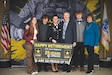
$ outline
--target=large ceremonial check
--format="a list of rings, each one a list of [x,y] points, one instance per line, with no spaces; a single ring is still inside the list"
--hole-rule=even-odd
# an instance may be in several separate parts
[[[37,42],[39,43],[35,43],[34,46],[34,58],[35,62],[50,63],[55,63],[64,64],[62,63],[66,64],[70,64],[71,59],[72,55],[72,48],[73,50],[72,44],[58,43],[57,44],[45,42]]]

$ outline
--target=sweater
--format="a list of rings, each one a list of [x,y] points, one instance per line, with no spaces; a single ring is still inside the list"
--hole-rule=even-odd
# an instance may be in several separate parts
[[[41,22],[39,22],[38,26],[39,24],[39,41],[44,42],[48,41],[47,38],[47,30],[49,26],[48,24],[45,25]]]
[[[84,45],[94,46],[98,46],[99,38],[100,40],[100,33],[98,24],[96,22],[92,21],[92,22],[86,24],[86,26],[84,30]]]

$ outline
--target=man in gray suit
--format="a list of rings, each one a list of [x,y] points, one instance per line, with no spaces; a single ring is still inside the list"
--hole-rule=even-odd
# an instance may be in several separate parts
[[[64,12],[64,20],[62,24],[61,23],[62,27],[62,43],[74,44],[73,45],[74,48],[76,45],[76,27],[75,23],[71,20],[70,19],[70,13],[68,12]],[[64,64],[63,67],[63,71],[70,72],[71,70],[71,63],[70,65]]]

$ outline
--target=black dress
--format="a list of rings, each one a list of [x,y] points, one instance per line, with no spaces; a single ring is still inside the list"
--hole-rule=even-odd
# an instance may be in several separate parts
[[[62,26],[60,24],[56,25],[52,24],[52,25],[48,27],[48,32],[47,30],[48,35],[48,39],[51,43],[53,38],[55,41],[56,39],[57,43],[61,43],[62,36],[61,38],[62,34],[61,36],[62,31],[61,33],[62,29]]]

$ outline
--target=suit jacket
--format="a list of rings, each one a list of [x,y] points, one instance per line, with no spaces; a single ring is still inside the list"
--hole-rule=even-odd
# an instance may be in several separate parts
[[[64,38],[65,42],[66,43],[73,44],[71,43],[76,42],[77,37],[76,32],[76,24],[71,20],[70,19],[65,33],[65,40]],[[64,22],[60,23],[62,24],[62,35],[63,33],[63,26]]]

